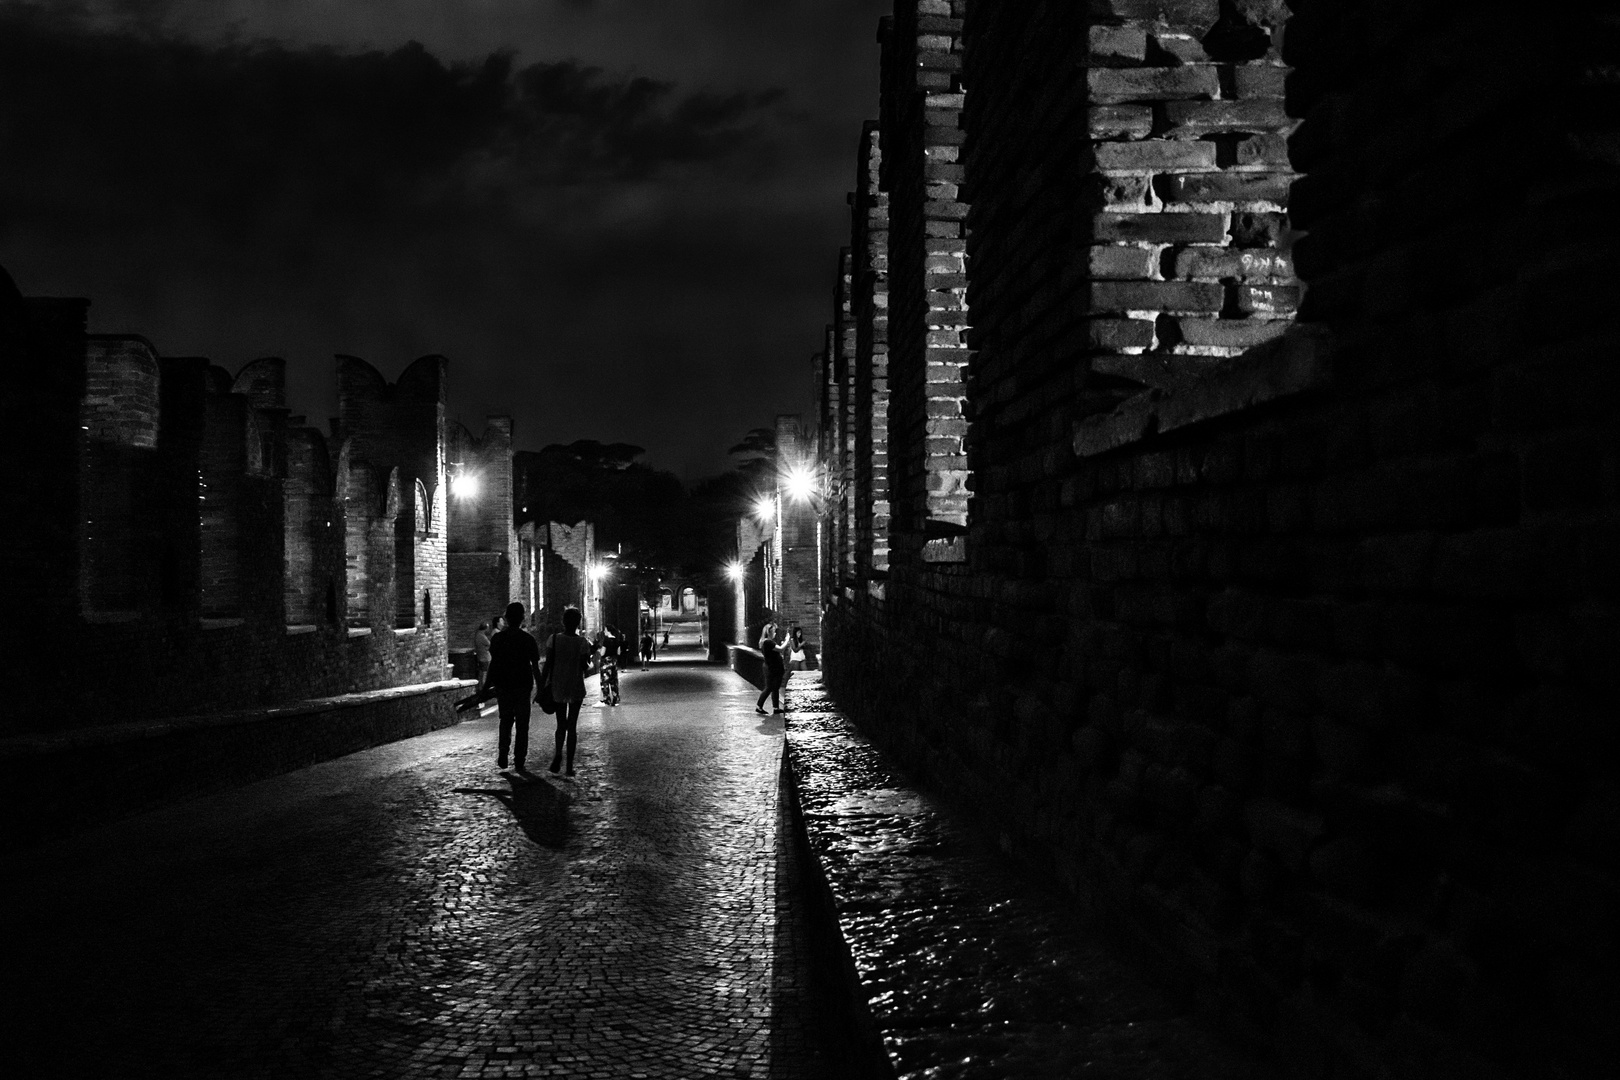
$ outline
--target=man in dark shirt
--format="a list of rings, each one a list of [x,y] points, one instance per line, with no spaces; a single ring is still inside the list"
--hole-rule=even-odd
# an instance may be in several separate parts
[[[489,684],[495,688],[499,715],[498,767],[505,769],[508,763],[508,748],[516,725],[516,739],[513,758],[517,772],[524,772],[532,701],[540,673],[538,645],[533,637],[522,629],[525,610],[523,604],[514,602],[507,606],[504,617],[505,629],[493,635],[490,645],[491,659],[488,677]]]

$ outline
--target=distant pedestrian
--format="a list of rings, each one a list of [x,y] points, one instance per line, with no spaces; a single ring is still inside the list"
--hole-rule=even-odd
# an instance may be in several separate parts
[[[761,637],[760,648],[764,661],[765,673],[765,684],[756,703],[756,713],[767,714],[764,705],[768,696],[772,699],[772,714],[782,714],[785,710],[781,708],[780,692],[785,676],[785,667],[781,648],[774,636],[766,634]]]
[[[641,661],[641,669],[646,670],[653,659],[654,651],[654,638],[650,631],[644,631],[640,639]]]
[[[533,637],[522,629],[525,610],[523,604],[514,602],[507,607],[504,616],[504,629],[494,634],[490,641],[491,658],[487,681],[495,688],[499,717],[498,766],[507,768],[509,743],[513,753],[513,762],[518,772],[524,772],[533,694],[540,675],[538,647]]]
[[[670,632],[666,629],[662,635],[662,646],[665,650],[670,646]]]
[[[590,642],[579,633],[581,614],[577,608],[569,607],[563,613],[563,631],[552,636],[547,645],[545,669],[541,675],[557,704],[556,751],[549,769],[555,774],[562,767],[566,750],[567,775],[574,776],[574,759],[577,742],[577,720],[586,693],[584,675],[594,650]]]

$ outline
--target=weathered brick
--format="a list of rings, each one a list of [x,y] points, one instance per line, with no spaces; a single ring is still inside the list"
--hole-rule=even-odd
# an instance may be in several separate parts
[[[1142,61],[1146,56],[1147,32],[1139,27],[1129,26],[1091,25],[1088,29],[1088,50],[1091,61],[1126,60]]]
[[[1293,313],[1299,307],[1300,287],[1292,285],[1242,285],[1237,288],[1236,299],[1239,310],[1262,315],[1275,316]]]
[[[1096,145],[1091,151],[1097,168],[1113,170],[1208,169],[1216,164],[1216,147],[1212,142],[1155,140],[1128,142],[1112,142]]]
[[[1087,10],[1093,16],[1110,17],[1139,24],[1183,29],[1195,36],[1201,36],[1213,26],[1219,16],[1219,0],[1088,0]]]
[[[1214,67],[1210,65],[1148,68],[1091,68],[1087,70],[1087,86],[1091,101],[1098,104],[1111,104],[1172,99],[1213,98],[1219,95],[1219,81]]]
[[[1234,72],[1234,84],[1239,98],[1283,98],[1285,91],[1287,68],[1263,64],[1236,65]]]
[[[1154,177],[1152,188],[1162,201],[1177,203],[1222,202],[1247,202],[1260,201],[1286,204],[1292,179],[1291,174],[1259,172],[1213,172],[1209,173],[1180,173]]]
[[[1098,139],[1124,137],[1136,139],[1145,138],[1151,133],[1153,125],[1153,111],[1150,105],[1097,105],[1087,109],[1087,129],[1090,137]]]
[[[1237,145],[1235,151],[1236,163],[1242,166],[1250,166],[1261,165],[1286,167],[1290,165],[1289,147],[1286,137],[1280,134],[1258,134],[1242,140]]]
[[[1171,101],[1163,106],[1168,127],[1166,133],[1172,136],[1200,135],[1215,132],[1246,131],[1276,131],[1291,123],[1285,113],[1280,99],[1255,98],[1253,99],[1206,101]]]
[[[1096,239],[1129,242],[1193,243],[1222,241],[1226,238],[1228,223],[1225,215],[1206,213],[1171,213],[1115,214],[1104,213],[1093,216],[1093,234]]]
[[[1157,254],[1149,248],[1114,245],[1094,245],[1089,249],[1088,270],[1093,278],[1114,279],[1149,278],[1157,265]]]
[[[1234,249],[1207,247],[1192,247],[1179,250],[1175,255],[1173,267],[1174,276],[1178,278],[1214,278],[1250,281],[1292,280],[1293,272],[1291,262],[1285,254],[1270,249]]]
[[[1090,319],[1088,323],[1088,342],[1092,348],[1108,350],[1151,347],[1154,340],[1154,323],[1143,320],[1111,319]]]
[[[1109,311],[1142,310],[1181,311],[1218,311],[1224,303],[1224,290],[1219,284],[1190,282],[1094,282],[1090,288],[1090,303],[1092,310]]]

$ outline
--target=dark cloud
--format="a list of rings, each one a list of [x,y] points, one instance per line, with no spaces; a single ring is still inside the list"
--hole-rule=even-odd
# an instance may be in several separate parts
[[[206,354],[231,367],[261,355],[287,355],[293,402],[316,419],[327,416],[331,354],[364,355],[388,373],[429,351],[452,357],[452,410],[478,428],[484,412],[513,412],[522,446],[589,438],[646,445],[651,463],[692,475],[724,466],[724,451],[742,432],[808,404],[808,354],[820,344],[858,122],[806,111],[816,95],[748,81],[720,88],[570,58],[523,64],[510,50],[458,61],[416,44],[371,51],[217,36],[205,42],[176,36],[178,3],[119,1],[88,19],[0,3],[0,259],[28,293],[90,295],[96,330],[145,332],[170,354]],[[852,35],[870,41],[869,21]]]
[[[418,44],[360,55],[261,44],[214,47],[135,32],[87,32],[77,23],[24,5],[0,10],[0,114],[4,116],[3,149],[12,166],[0,173],[0,194],[14,219],[125,234],[195,224],[239,238],[296,220],[340,219],[346,230],[411,214],[488,214],[494,201],[549,188],[648,179],[668,165],[726,161],[765,149],[761,111],[778,93],[677,93],[670,84],[642,77],[618,78],[572,61],[535,64],[515,71],[511,54],[494,54],[479,64],[446,64]]]

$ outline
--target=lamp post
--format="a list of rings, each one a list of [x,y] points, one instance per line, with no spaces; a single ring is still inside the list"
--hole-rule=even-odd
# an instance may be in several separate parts
[[[746,634],[745,577],[745,569],[740,561],[734,561],[726,567],[726,573],[733,583],[734,591],[734,629],[733,634],[734,644],[744,645]]]
[[[603,563],[595,563],[588,569],[588,577],[593,595],[589,598],[594,601],[596,619],[592,625],[591,629],[599,631],[602,627],[602,601],[603,589],[602,582],[607,575],[608,569]]]

